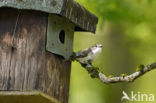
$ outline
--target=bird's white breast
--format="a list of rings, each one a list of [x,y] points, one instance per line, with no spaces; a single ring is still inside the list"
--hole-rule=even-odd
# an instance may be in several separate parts
[[[97,49],[93,49],[92,51],[95,55],[101,53],[102,49],[103,48],[95,48]]]
[[[97,48],[92,50],[93,54],[93,60],[97,58],[102,51],[102,48]]]

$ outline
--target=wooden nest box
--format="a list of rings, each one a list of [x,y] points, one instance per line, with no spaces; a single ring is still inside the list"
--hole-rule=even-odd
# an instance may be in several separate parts
[[[66,60],[71,56],[73,47],[73,43],[74,31],[84,31],[95,32],[98,19],[92,14],[79,4],[73,0],[0,0],[0,103],[67,103],[68,101],[69,87],[71,66],[71,62]]]

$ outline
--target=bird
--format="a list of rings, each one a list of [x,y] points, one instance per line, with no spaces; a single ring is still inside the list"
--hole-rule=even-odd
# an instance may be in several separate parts
[[[121,92],[123,93],[123,97],[122,97],[121,101],[125,99],[130,101],[130,99],[126,92],[125,91]]]
[[[103,48],[102,44],[95,44],[94,46],[87,48],[78,52],[74,54],[74,60],[77,60],[79,63],[84,64],[88,64],[93,62],[98,56],[102,51],[102,46]]]

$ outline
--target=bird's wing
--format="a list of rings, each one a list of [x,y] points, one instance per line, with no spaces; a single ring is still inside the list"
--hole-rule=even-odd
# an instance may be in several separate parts
[[[82,58],[88,56],[89,52],[90,54],[92,50],[90,49],[92,48],[88,48],[83,50],[82,50],[78,52],[77,52],[75,57],[78,58]]]

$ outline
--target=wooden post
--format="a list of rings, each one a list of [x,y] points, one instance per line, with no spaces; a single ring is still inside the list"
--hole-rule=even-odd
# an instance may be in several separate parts
[[[17,24],[17,27],[15,27],[17,19],[18,14],[18,10],[17,9],[9,8],[0,8],[0,90],[3,91],[31,91],[38,90],[43,92],[44,93],[57,99],[63,103],[68,103],[69,85],[70,79],[71,63],[66,61],[62,58],[46,51],[46,36],[48,20],[48,14],[42,12],[30,10],[21,10]],[[14,31],[15,29],[15,33],[14,35]]]

